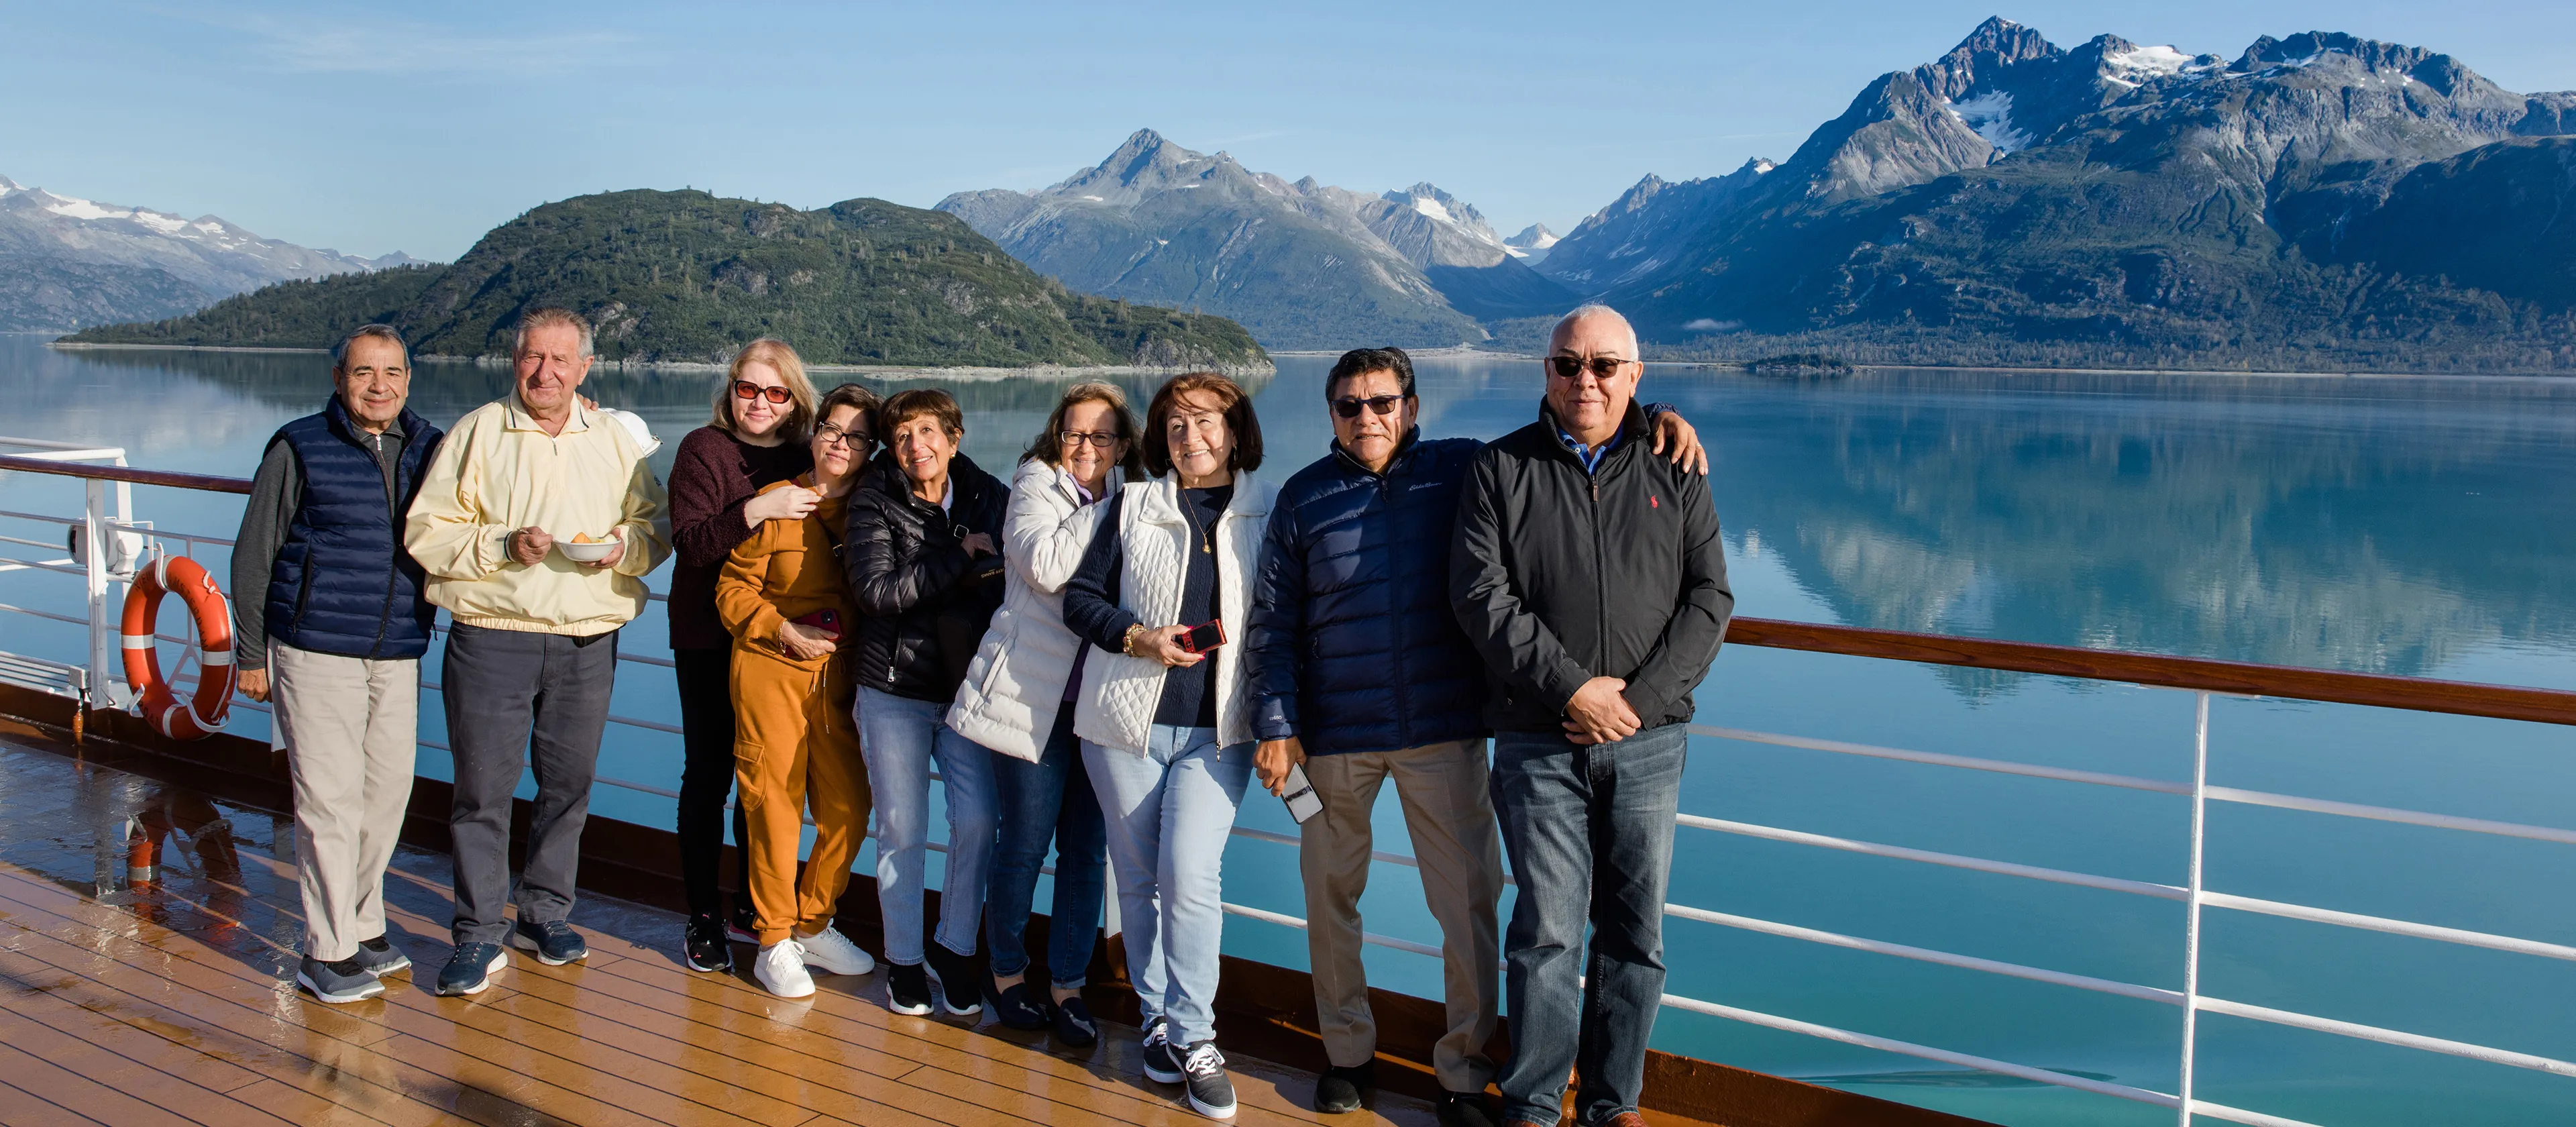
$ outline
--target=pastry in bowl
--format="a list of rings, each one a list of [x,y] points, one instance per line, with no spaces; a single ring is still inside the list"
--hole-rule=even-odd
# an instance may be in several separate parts
[[[594,538],[583,532],[568,539],[558,539],[555,546],[569,558],[580,563],[596,563],[606,558],[620,543],[614,535]]]

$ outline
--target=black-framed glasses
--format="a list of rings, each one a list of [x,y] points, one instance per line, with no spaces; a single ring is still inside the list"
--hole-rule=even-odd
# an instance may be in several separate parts
[[[764,386],[737,379],[732,384],[733,393],[737,398],[747,400],[764,397],[772,404],[787,404],[793,395],[785,386]]]
[[[865,450],[875,445],[873,435],[863,431],[848,431],[829,426],[824,426],[817,429],[816,438],[827,445],[837,445],[848,449]]]
[[[1588,369],[1596,379],[1606,380],[1616,377],[1626,364],[1637,362],[1630,359],[1612,356],[1597,356],[1588,358],[1560,355],[1553,355],[1546,358],[1547,369],[1557,378],[1575,380]]]
[[[1381,417],[1392,414],[1404,397],[1400,395],[1379,395],[1365,398],[1348,397],[1335,400],[1332,405],[1337,415],[1345,419],[1358,418],[1363,407]]]
[[[1069,430],[1058,432],[1057,436],[1061,445],[1068,448],[1076,447],[1086,444],[1104,450],[1111,449],[1122,437],[1114,432],[1089,432]]]

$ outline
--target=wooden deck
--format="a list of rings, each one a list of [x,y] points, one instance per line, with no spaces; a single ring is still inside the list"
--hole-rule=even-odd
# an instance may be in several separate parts
[[[289,820],[119,770],[0,739],[0,1124],[120,1124],[651,1125],[792,1125],[1203,1124],[1169,1089],[1141,1079],[1135,1030],[1110,1025],[1094,1049],[1077,1052],[988,1023],[895,1016],[883,1007],[882,975],[819,978],[814,999],[775,1000],[743,977],[691,973],[676,960],[677,915],[604,898],[587,897],[573,918],[593,951],[586,963],[550,969],[520,954],[481,996],[439,999],[396,975],[385,997],[342,1007],[314,1003],[291,985],[301,927]],[[1235,1122],[1260,1127],[1326,1122],[1342,1127],[1433,1124],[1428,1104],[1383,1092],[1360,1114],[1324,1117],[1306,1110],[1312,1077],[1239,1056],[1232,1061],[1242,1107]],[[391,936],[425,982],[445,960],[449,901],[446,857],[405,847],[388,882]],[[156,881],[128,880],[128,834],[164,839]]]

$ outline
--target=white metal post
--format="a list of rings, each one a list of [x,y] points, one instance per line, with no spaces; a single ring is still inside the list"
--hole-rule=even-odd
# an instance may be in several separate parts
[[[2184,973],[2183,1008],[2180,1052],[2178,1124],[2191,1127],[2194,1092],[2201,917],[2202,913],[2210,692],[2196,691],[2194,759],[2192,777],[2188,876],[2185,902]]]
[[[91,708],[116,707],[115,671],[120,668],[121,655],[110,617],[108,550],[113,533],[107,526],[107,482],[97,478],[86,480],[82,561],[84,565],[89,637],[89,675],[90,697],[85,706]]]

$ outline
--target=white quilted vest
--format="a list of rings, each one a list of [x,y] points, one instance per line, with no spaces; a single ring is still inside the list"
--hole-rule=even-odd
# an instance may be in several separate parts
[[[1276,486],[1250,473],[1234,474],[1234,493],[1214,535],[1219,560],[1217,602],[1227,641],[1215,654],[1219,740],[1228,746],[1253,739],[1248,709],[1248,668],[1241,657],[1249,604]],[[1123,555],[1119,603],[1149,626],[1175,625],[1182,593],[1183,552],[1195,550],[1191,528],[1179,507],[1177,474],[1123,486],[1117,530]],[[1083,739],[1139,755],[1144,755],[1167,669],[1159,662],[1094,649],[1084,666],[1084,684],[1076,705],[1075,730]]]

